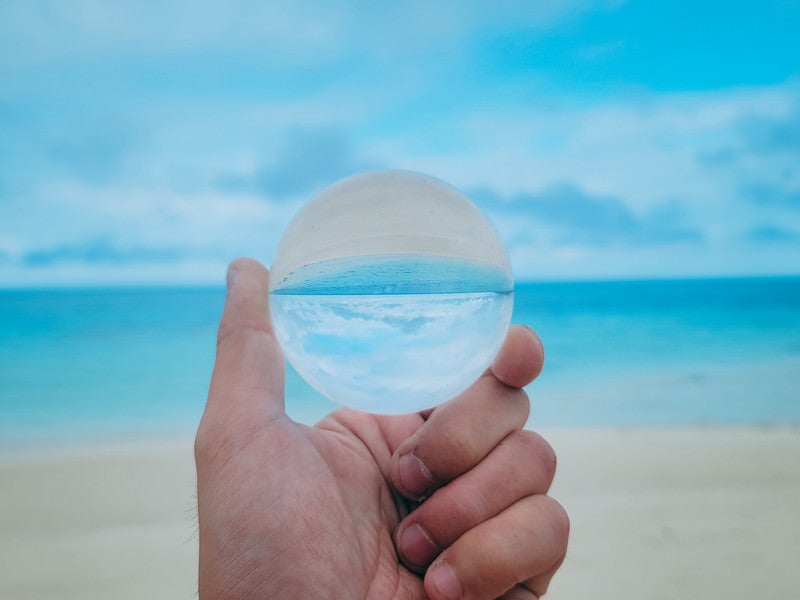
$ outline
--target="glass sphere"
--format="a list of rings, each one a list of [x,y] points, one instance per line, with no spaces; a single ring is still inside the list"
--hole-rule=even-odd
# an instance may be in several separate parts
[[[485,216],[470,200],[446,183],[431,177],[406,171],[380,171],[350,177],[332,185],[310,201],[289,224],[279,244],[271,270],[270,311],[275,332],[289,362],[309,384],[336,403],[375,413],[402,413],[428,409],[462,392],[484,372],[501,346],[509,324],[513,305],[513,281],[508,256],[497,233]]]

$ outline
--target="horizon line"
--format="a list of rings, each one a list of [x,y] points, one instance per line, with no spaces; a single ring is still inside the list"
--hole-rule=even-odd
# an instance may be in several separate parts
[[[618,283],[663,283],[667,282],[734,281],[783,280],[800,279],[800,272],[781,274],[691,275],[658,275],[594,277],[554,278],[550,277],[518,279],[514,281],[514,287],[521,286],[557,284],[595,284]],[[63,291],[72,290],[76,291],[149,290],[158,290],[225,289],[224,280],[217,283],[205,281],[188,281],[166,282],[162,281],[122,282],[85,282],[77,281],[51,284],[34,283],[17,285],[0,283],[0,293],[20,291]]]

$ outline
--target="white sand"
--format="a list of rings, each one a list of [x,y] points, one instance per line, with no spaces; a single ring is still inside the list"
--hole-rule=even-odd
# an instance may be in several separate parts
[[[182,440],[175,442],[138,442],[1,455],[0,461],[0,599],[189,599],[196,596],[195,480],[191,441]]]
[[[557,599],[764,598],[797,598],[800,591],[800,427],[750,428],[723,428],[600,430],[553,430],[544,432],[559,453],[560,467],[553,493],[566,506],[574,523],[568,560],[554,581],[547,598]],[[192,599],[195,594],[196,542],[194,518],[194,472],[190,439],[167,442],[134,442],[24,452],[7,450],[0,453],[0,598],[28,599],[111,598]]]
[[[572,532],[568,559],[552,585],[548,597],[570,599],[582,598],[609,599],[784,599],[800,597],[800,428],[761,428],[634,429],[627,431],[578,431],[544,432],[559,453],[560,469],[551,493],[563,503],[572,517]]]

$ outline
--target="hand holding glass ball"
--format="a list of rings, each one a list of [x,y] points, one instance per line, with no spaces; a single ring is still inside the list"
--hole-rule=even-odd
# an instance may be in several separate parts
[[[289,225],[276,251],[270,283],[270,308],[275,332],[290,363],[309,384],[337,403],[376,413],[404,413],[430,408],[464,390],[484,372],[501,346],[509,324],[513,303],[513,282],[508,258],[499,236],[479,209],[463,195],[438,179],[408,172],[386,171],[354,176],[335,184],[310,201]]]

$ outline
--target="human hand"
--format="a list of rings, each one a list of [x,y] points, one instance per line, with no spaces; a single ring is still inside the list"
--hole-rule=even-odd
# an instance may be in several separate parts
[[[227,300],[218,335],[217,356],[206,408],[195,442],[200,542],[199,589],[200,600],[246,598],[394,599],[399,600],[470,598],[532,599],[541,596],[565,555],[569,524],[561,505],[545,495],[555,473],[555,457],[549,445],[535,433],[523,430],[530,406],[523,387],[540,372],[544,353],[536,335],[526,328],[513,327],[491,369],[464,393],[431,411],[399,416],[377,416],[341,408],[312,428],[291,421],[284,411],[284,360],[268,319],[268,272],[254,260],[240,259],[229,268]]]

